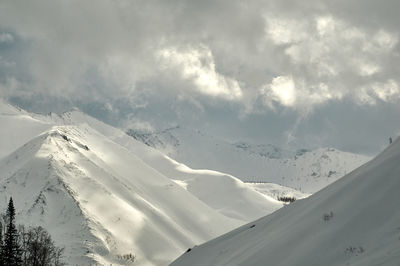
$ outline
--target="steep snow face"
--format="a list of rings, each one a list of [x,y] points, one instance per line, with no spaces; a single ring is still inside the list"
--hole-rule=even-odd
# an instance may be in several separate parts
[[[58,244],[66,246],[67,261],[73,265],[77,264],[126,265],[131,262],[120,260],[119,256],[132,253],[136,255],[135,265],[165,265],[181,252],[191,246],[205,241],[241,224],[242,222],[226,217],[213,209],[171,180],[152,168],[126,149],[106,138],[88,127],[83,130],[77,126],[56,127],[34,139],[0,162],[0,186],[2,197],[0,204],[1,208],[6,208],[8,196],[13,196],[18,213],[17,221],[32,224],[40,224],[48,229]]]
[[[328,266],[341,265],[349,265],[366,266],[373,265],[398,266],[400,259],[400,214],[398,210],[400,202],[400,139],[398,139],[376,158],[310,197],[296,202],[283,208],[272,214],[215,239],[184,254],[171,265],[175,266],[186,265],[254,265],[295,266],[324,265]]]
[[[242,142],[231,143],[211,136],[199,130],[195,131],[180,127],[175,127],[152,133],[132,130],[126,132],[134,138],[159,150],[178,161],[198,169],[206,168],[228,173],[237,177],[244,181],[276,183],[309,193],[313,193],[317,191],[348,173],[369,160],[369,157],[340,151],[335,149],[325,148],[310,151],[305,149],[293,151],[281,149],[273,145],[253,144]]]

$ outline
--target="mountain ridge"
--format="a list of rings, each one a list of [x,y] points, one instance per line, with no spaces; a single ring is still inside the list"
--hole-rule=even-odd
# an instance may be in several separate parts
[[[163,130],[148,132],[136,131],[132,129],[127,130],[127,134],[151,147],[159,150],[174,159],[198,169],[206,168],[212,169],[233,175],[245,182],[265,182],[274,183],[297,189],[305,193],[313,193],[338,179],[357,167],[368,161],[371,157],[341,151],[333,148],[320,148],[312,150],[306,149],[288,150],[282,149],[271,144],[253,144],[241,141],[231,142],[222,140],[198,130],[193,130],[178,126]]]

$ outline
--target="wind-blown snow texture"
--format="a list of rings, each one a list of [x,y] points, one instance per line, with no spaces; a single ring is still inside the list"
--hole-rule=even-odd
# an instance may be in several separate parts
[[[246,182],[262,182],[275,183],[300,190],[306,193],[313,193],[338,179],[369,160],[369,157],[345,152],[330,148],[322,148],[314,150],[299,149],[295,151],[285,150],[272,145],[254,144],[243,142],[237,142],[233,143],[216,138],[198,130],[196,131],[178,126],[157,132],[143,132],[131,129],[126,132],[136,139],[167,154],[171,157],[194,168],[207,168],[231,174]]]
[[[230,265],[250,265],[299,266],[322,265],[327,266],[346,265],[369,266],[375,265],[398,266],[400,262],[400,214],[399,210],[400,202],[400,138],[370,162],[364,165],[310,197],[296,202],[283,208],[272,214],[244,226],[193,249],[176,260],[171,266]]]
[[[193,170],[165,156],[159,152],[131,138],[121,131],[76,111],[59,116],[55,115],[44,116],[27,113],[1,102],[0,107],[0,124],[6,123],[7,129],[1,129],[0,156],[4,158],[0,162],[0,208],[4,210],[9,196],[13,196],[18,214],[17,219],[19,223],[44,226],[51,234],[57,245],[66,247],[66,260],[71,265],[91,265],[97,263],[101,265],[127,265],[132,262],[120,259],[121,254],[136,254],[134,265],[166,265],[189,247],[206,241],[249,221],[260,217],[281,207],[282,203],[260,193],[232,176],[208,170]]]

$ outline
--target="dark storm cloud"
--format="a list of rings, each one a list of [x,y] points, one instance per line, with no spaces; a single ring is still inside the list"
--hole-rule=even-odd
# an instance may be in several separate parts
[[[325,110],[353,107],[349,112],[362,116],[362,109],[385,116],[391,115],[394,109],[381,106],[397,106],[400,100],[399,75],[399,30],[400,20],[396,12],[400,7],[399,2],[392,0],[381,2],[369,0],[309,1],[292,0],[282,1],[212,1],[100,0],[95,2],[83,1],[15,1],[5,0],[0,3],[0,95],[35,111],[63,110],[75,105],[111,123],[122,126],[136,125],[150,128],[154,125],[180,123],[207,127],[224,136],[282,143],[299,142],[341,146],[340,129],[349,126],[337,120],[342,114]],[[348,150],[369,150],[357,147],[361,143],[383,137],[376,131],[362,138]],[[338,137],[333,136],[326,130],[333,122],[338,129]],[[396,134],[400,127],[387,126],[388,134]],[[370,144],[369,152],[381,146]],[[329,123],[322,123],[323,117],[327,117]],[[365,120],[358,128],[368,125]]]

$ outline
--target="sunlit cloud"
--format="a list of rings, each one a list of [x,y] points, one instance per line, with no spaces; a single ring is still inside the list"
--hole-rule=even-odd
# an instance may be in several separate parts
[[[170,48],[164,49],[159,52],[159,57],[161,61],[163,69],[167,72],[169,68],[177,69],[180,74],[182,79],[192,81],[199,92],[214,97],[219,97],[230,100],[239,100],[242,96],[242,91],[237,81],[233,79],[220,74],[216,70],[215,63],[211,51],[203,46],[199,49],[191,49],[184,51],[180,51],[175,48]]]
[[[308,109],[319,106],[332,100],[339,100],[345,97],[353,99],[358,105],[375,103],[377,99],[387,102],[393,102],[399,99],[399,93],[394,84],[397,77],[384,78],[390,82],[380,79],[388,73],[382,73],[388,70],[386,65],[392,58],[394,50],[398,43],[397,33],[379,29],[373,31],[354,26],[343,20],[330,15],[300,18],[291,18],[268,15],[266,19],[266,36],[275,44],[282,47],[285,55],[289,58],[291,64],[285,72],[291,74],[274,77],[271,82],[263,86],[261,93],[267,106],[272,107],[277,104],[302,111],[307,105]],[[379,82],[370,80],[373,75]]]
[[[265,96],[265,100],[268,105],[272,107],[272,103],[267,101],[270,100],[280,102],[281,104],[289,107],[294,105],[296,101],[296,90],[294,82],[292,78],[288,76],[278,76],[272,80],[271,84],[266,85],[262,90],[262,92]]]
[[[344,95],[338,91],[332,91],[325,83],[313,84],[308,84],[303,80],[299,80],[295,81],[292,76],[277,76],[270,83],[265,85],[260,89],[260,93],[263,97],[264,104],[272,109],[276,109],[277,105],[281,105],[287,107],[298,110],[303,115],[301,116],[308,114],[314,108],[331,100],[340,100]]]

